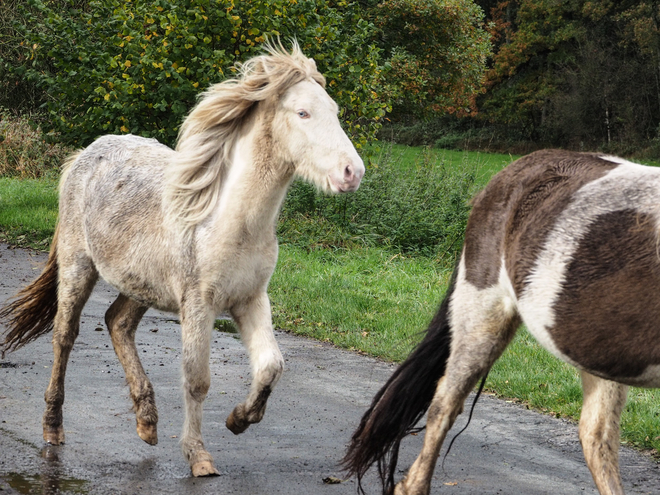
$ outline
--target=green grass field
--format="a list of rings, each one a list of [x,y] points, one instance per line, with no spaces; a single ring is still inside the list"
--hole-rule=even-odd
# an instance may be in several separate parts
[[[446,259],[417,253],[407,254],[389,246],[374,246],[359,242],[340,243],[312,241],[319,231],[303,232],[297,229],[300,225],[294,223],[282,240],[278,264],[270,285],[274,322],[277,328],[331,342],[345,348],[367,353],[391,361],[402,361],[416,343],[436,310],[451,274],[451,265]],[[539,346],[522,328],[515,339],[491,371],[486,388],[498,395],[550,414],[575,419],[579,417],[582,396],[578,373],[575,369],[559,361]],[[57,185],[52,179],[30,180],[0,178],[0,231],[5,241],[18,245],[47,249],[57,217]],[[387,145],[372,154],[372,167],[395,167],[403,174],[411,174],[422,167],[443,167],[453,174],[474,174],[473,192],[484,186],[494,174],[517,157],[513,156],[404,147]],[[660,449],[660,398],[655,390],[632,389],[622,418],[623,442],[645,449]]]
[[[0,177],[0,235],[0,239],[15,245],[28,246],[40,249],[47,249],[53,234],[54,228],[57,218],[57,204],[58,198],[57,181],[53,179],[22,179]]]
[[[520,157],[519,155],[458,151],[433,148],[413,147],[394,144],[385,144],[374,150],[372,160],[377,164],[383,161],[395,164],[403,171],[420,166],[443,166],[455,171],[471,171],[475,173],[476,183],[479,189],[485,186],[492,176],[513,161]]]

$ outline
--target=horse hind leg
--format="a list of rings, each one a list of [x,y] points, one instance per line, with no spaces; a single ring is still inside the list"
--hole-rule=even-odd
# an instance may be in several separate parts
[[[137,432],[141,439],[151,445],[156,445],[158,441],[157,432],[158,412],[156,407],[154,390],[142,366],[135,344],[135,335],[139,323],[148,308],[125,296],[121,293],[105,314],[105,319],[111,338],[115,352],[124,370],[136,414]]]
[[[582,411],[579,424],[579,437],[587,464],[592,474],[595,483],[601,495],[624,495],[619,471],[618,454],[620,435],[620,416],[626,401],[628,386],[593,376],[582,370],[581,375],[584,395]]]
[[[520,319],[507,292],[498,286],[480,290],[460,278],[460,274],[450,305],[450,326],[452,330],[451,352],[447,361],[445,374],[438,382],[437,388],[428,410],[426,430],[422,451],[414,462],[405,478],[395,487],[394,494],[399,495],[426,495],[430,492],[431,480],[437,459],[444,440],[458,415],[462,412],[464,402],[480,378],[484,377],[512,339],[520,323]]]
[[[69,356],[79,332],[80,317],[84,306],[89,297],[98,278],[98,274],[91,260],[83,255],[73,254],[65,258],[60,256],[58,271],[58,307],[54,322],[52,344],[53,342],[54,357],[50,381],[45,394],[46,407],[43,418],[43,437],[46,442],[55,445],[63,444],[65,439],[63,424],[62,407],[64,400],[64,381]]]
[[[253,378],[250,392],[244,403],[237,405],[227,418],[226,423],[227,428],[235,434],[239,434],[243,432],[252,424],[260,422],[265,413],[268,398],[283,372],[284,361],[273,333],[270,306],[267,294],[263,292],[245,304],[232,308],[232,316],[240,328],[242,339],[250,356]]]

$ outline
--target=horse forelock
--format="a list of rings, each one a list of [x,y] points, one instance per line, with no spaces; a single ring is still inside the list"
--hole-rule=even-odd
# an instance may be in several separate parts
[[[176,148],[177,154],[166,170],[166,189],[168,213],[189,226],[195,225],[208,216],[219,199],[224,172],[229,162],[230,153],[240,134],[243,123],[256,103],[273,98],[278,98],[288,89],[299,82],[310,79],[325,87],[325,78],[317,69],[315,62],[304,55],[295,41],[292,51],[288,52],[279,44],[270,43],[265,45],[266,54],[255,57],[237,66],[237,77],[212,86],[202,94],[199,101],[182,124]]]

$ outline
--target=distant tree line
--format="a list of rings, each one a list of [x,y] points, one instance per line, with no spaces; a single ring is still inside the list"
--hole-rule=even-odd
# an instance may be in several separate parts
[[[486,82],[487,92],[482,101],[484,117],[487,121],[514,128],[521,137],[571,147],[590,147],[599,146],[626,151],[625,147],[654,142],[659,139],[660,110],[660,5],[657,1],[639,0],[560,1],[554,0],[478,0],[492,22],[490,29],[495,45],[495,51]]]
[[[600,150],[629,155],[660,156],[660,2],[645,0],[475,0],[484,10],[493,46],[493,54],[488,64],[483,94],[477,100],[478,112],[468,119],[445,115],[426,122],[415,121],[389,132],[408,142],[433,142],[442,146],[482,148],[486,147],[523,152],[535,147],[556,146],[575,149]]]

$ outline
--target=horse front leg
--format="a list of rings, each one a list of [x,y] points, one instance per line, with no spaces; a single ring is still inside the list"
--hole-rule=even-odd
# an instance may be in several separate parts
[[[210,354],[211,335],[214,318],[214,314],[202,305],[193,305],[189,303],[186,307],[181,309],[183,386],[185,409],[185,417],[181,444],[184,455],[190,464],[192,473],[196,477],[220,474],[214,466],[213,458],[205,448],[202,438],[201,429],[203,410],[203,403],[210,387],[210,368],[209,364]]]
[[[246,303],[233,307],[231,311],[233,317],[240,329],[242,339],[249,353],[252,370],[252,383],[250,392],[245,402],[237,405],[227,419],[226,424],[227,428],[235,434],[239,434],[245,431],[251,424],[260,422],[265,412],[268,398],[283,372],[284,361],[273,333],[270,303],[265,290]]]
[[[581,375],[584,395],[582,411],[579,424],[579,437],[587,464],[591,472],[596,485],[601,495],[624,495],[619,470],[618,455],[620,435],[620,416],[626,401],[628,386],[593,376],[582,370]]]

